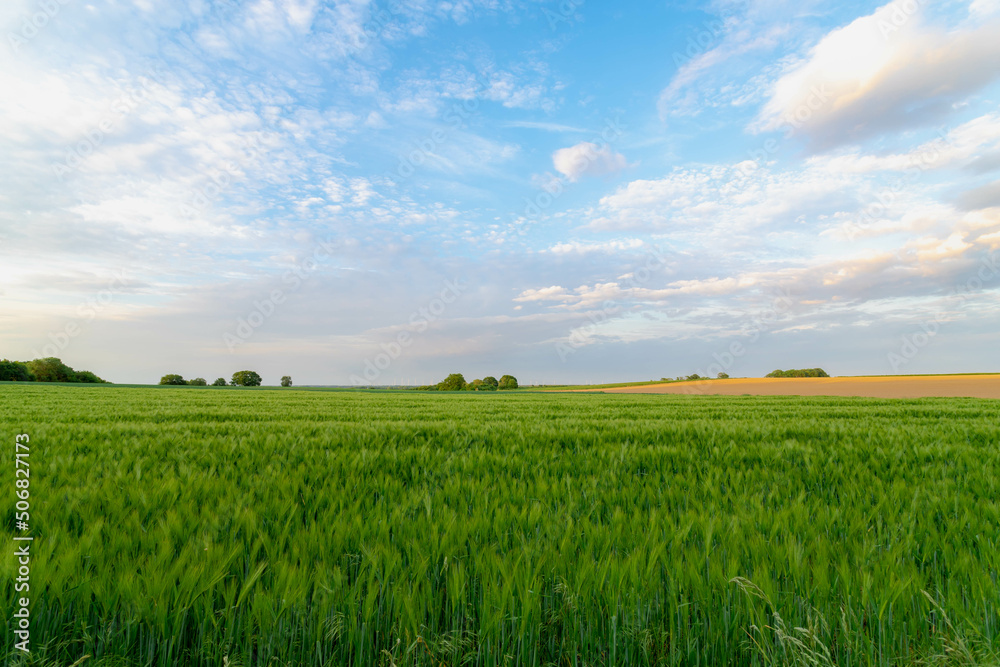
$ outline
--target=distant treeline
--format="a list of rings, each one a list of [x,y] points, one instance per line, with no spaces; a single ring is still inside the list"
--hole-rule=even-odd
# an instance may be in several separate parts
[[[772,371],[765,377],[772,378],[791,378],[814,377],[831,377],[822,368],[813,368],[811,369],[801,369],[779,370]]]
[[[77,371],[65,364],[59,358],[49,357],[26,362],[5,360],[0,361],[0,381],[31,382],[96,383],[109,383],[90,371]]]
[[[234,373],[228,385],[254,387],[261,386],[262,378],[257,372],[250,370],[244,370]],[[177,385],[200,386],[208,386],[207,381],[202,377],[186,380],[179,374],[166,374],[160,380],[158,385]],[[290,376],[282,376],[281,387],[292,387],[292,381]],[[215,380],[211,386],[220,387],[228,386],[226,380],[221,377]]]
[[[456,373],[449,375],[446,379],[436,384],[417,387],[416,390],[435,391],[492,391],[518,389],[517,379],[510,375],[504,375],[498,380],[492,376],[487,376],[482,379],[476,379],[471,382],[467,382],[462,374]]]

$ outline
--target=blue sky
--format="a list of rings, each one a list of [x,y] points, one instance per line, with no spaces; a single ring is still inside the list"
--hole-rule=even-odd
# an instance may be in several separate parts
[[[525,383],[625,381],[721,372],[757,377],[777,368],[821,366],[836,375],[1000,371],[995,332],[1000,312],[1000,0],[796,3],[776,0],[703,3],[483,0],[393,2],[292,0],[204,1],[7,0],[0,9],[0,357],[54,356],[118,382],[154,382],[166,372],[211,379],[251,367],[271,385],[287,373],[299,384],[428,383],[458,371],[470,378],[511,373]]]

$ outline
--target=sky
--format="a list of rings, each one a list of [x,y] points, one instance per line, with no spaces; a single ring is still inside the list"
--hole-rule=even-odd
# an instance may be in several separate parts
[[[324,0],[3,0],[0,17],[0,357],[25,360],[49,355],[118,383],[154,383],[167,372],[211,380],[251,368],[270,385],[289,374],[296,384],[425,384],[459,371],[468,379],[512,374],[523,384],[633,381],[693,374],[757,377],[777,368],[824,367],[832,376],[1000,371],[1000,38],[1000,0],[796,1],[612,2],[593,0]]]

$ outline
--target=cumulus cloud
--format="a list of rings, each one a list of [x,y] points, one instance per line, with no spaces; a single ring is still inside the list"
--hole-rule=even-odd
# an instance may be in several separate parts
[[[805,137],[817,151],[905,128],[938,122],[953,110],[953,105],[1000,76],[996,63],[1000,60],[1000,22],[995,19],[975,21],[971,27],[948,31],[924,25],[920,3],[898,0],[827,35],[812,50],[806,59],[789,69],[774,85],[771,96],[751,128],[756,131],[790,130]]]
[[[557,150],[552,156],[555,169],[573,182],[584,176],[599,176],[614,173],[625,169],[628,165],[626,159],[622,154],[614,152],[608,145],[600,146],[591,142],[582,142],[574,146]]]

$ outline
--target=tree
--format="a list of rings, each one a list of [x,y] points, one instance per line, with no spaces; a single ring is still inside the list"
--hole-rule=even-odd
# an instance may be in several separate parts
[[[701,378],[700,374],[694,373],[696,374],[689,375],[686,380],[700,380]]]
[[[464,390],[467,386],[464,376],[460,373],[452,373],[444,380],[438,384],[438,389],[444,391],[459,391]]]
[[[227,383],[225,379],[221,377],[218,377],[212,384],[212,386],[216,386],[217,387],[221,386],[223,387],[227,385]]]
[[[483,380],[479,379],[475,379],[470,383],[467,384],[465,388],[469,391],[478,391],[482,390],[483,386]]]
[[[510,375],[503,375],[500,379],[498,385],[498,390],[508,390],[517,389],[519,385],[517,379]]]
[[[76,371],[77,381],[83,383],[108,383],[107,381],[102,379],[92,372],[88,371]]]
[[[291,377],[289,376],[283,376],[280,382],[282,387],[291,387],[293,383]]]
[[[207,381],[203,378],[194,378],[196,379],[189,380],[186,384],[193,386],[207,386]]]
[[[729,379],[730,376],[726,373],[725,372],[721,372],[717,374],[717,378],[720,379]]]
[[[498,388],[498,381],[495,377],[491,376],[487,376],[483,378],[483,382],[482,386],[480,390],[489,391],[496,391]]]
[[[23,362],[12,361],[5,359],[0,362],[0,381],[28,382],[35,381],[35,377],[29,369],[27,364]]]
[[[26,365],[30,373],[34,375],[37,381],[42,382],[77,382],[76,375],[72,368],[66,365],[58,358],[50,357],[49,358],[37,359],[26,363]]]
[[[181,375],[175,374],[170,374],[163,376],[159,382],[160,385],[186,385],[187,383]]]
[[[233,374],[231,383],[236,386],[244,386],[248,387],[255,386],[260,386],[262,383],[262,377],[254,371],[244,370]]]

